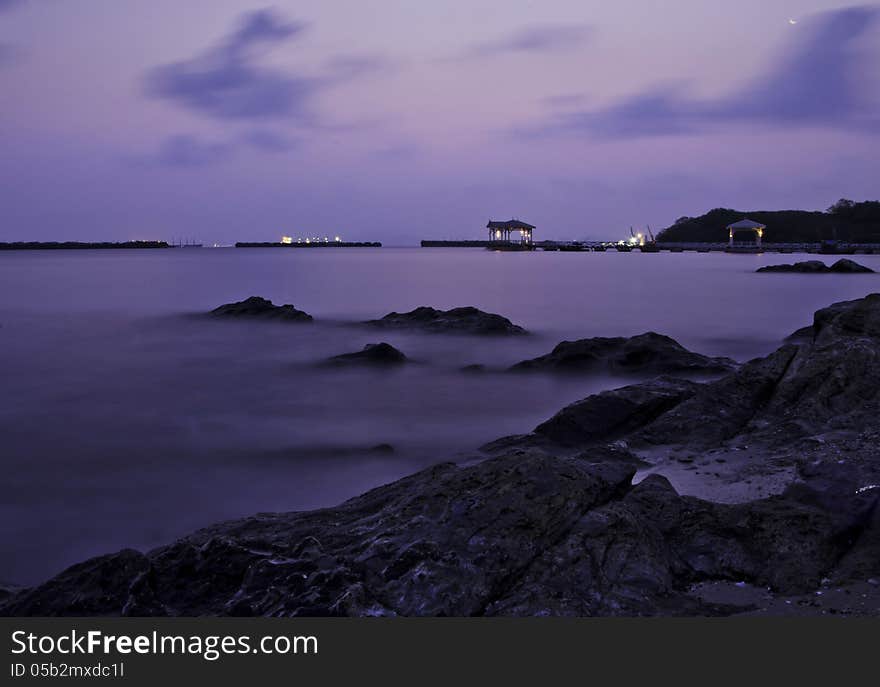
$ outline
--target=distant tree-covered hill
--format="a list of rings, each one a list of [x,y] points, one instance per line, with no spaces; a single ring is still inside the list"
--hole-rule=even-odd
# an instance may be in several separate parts
[[[727,226],[740,220],[747,218],[766,225],[764,242],[784,242],[809,243],[836,239],[844,242],[861,243],[880,243],[880,201],[856,202],[842,198],[825,212],[816,212],[792,210],[780,211],[753,211],[745,212],[723,208],[715,209],[699,217],[683,217],[657,235],[657,240],[663,242],[724,242],[728,240]]]

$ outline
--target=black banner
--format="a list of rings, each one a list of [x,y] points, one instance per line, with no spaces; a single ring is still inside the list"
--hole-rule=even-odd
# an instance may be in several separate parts
[[[700,619],[181,619],[4,619],[0,619],[6,663],[0,684],[20,685],[75,680],[154,685],[158,683],[237,684],[252,680],[308,681],[312,685],[355,680],[409,685],[440,680],[469,683],[480,676],[497,681],[568,683],[677,679],[746,684],[781,669],[789,685],[798,680],[844,682],[848,676],[872,674],[880,621],[867,619],[782,618]]]

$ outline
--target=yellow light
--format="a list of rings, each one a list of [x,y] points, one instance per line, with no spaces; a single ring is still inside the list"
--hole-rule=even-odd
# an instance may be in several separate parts
[[[341,242],[341,238],[339,236],[335,236],[334,239],[335,242]]]
[[[282,236],[281,240],[282,244],[291,244],[294,242],[293,241],[292,237],[288,236]]]

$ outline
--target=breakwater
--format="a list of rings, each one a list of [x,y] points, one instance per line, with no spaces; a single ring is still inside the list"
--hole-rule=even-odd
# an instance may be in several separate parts
[[[80,242],[76,241],[58,242],[0,242],[0,250],[54,250],[99,249],[147,249],[168,248],[169,244],[164,241],[138,241],[116,242]]]
[[[335,241],[331,242],[287,243],[277,242],[236,242],[235,248],[286,248],[290,249],[325,248],[377,248],[382,247],[381,242],[350,242]]]

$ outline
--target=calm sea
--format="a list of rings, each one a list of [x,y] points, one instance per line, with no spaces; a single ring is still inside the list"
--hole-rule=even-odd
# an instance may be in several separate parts
[[[154,251],[0,252],[0,582],[34,583],[81,559],[128,546],[147,550],[201,526],[261,511],[286,511],[328,506],[436,462],[466,458],[479,444],[506,434],[526,432],[569,402],[628,381],[603,376],[567,380],[539,375],[466,374],[459,368],[477,362],[496,369],[548,351],[562,339],[661,332],[700,352],[743,360],[772,351],[786,335],[809,322],[816,308],[880,290],[880,275],[754,275],[757,266],[804,258],[790,255],[559,253],[493,253],[478,249],[189,249]],[[422,305],[446,308],[468,304],[505,315],[535,334],[510,340],[372,332],[353,323]],[[254,294],[307,310],[318,322],[310,326],[214,321],[193,316]],[[316,361],[386,339],[418,363],[396,371],[342,371],[315,368]],[[880,271],[880,256],[856,256],[859,261]],[[391,444],[393,453],[369,450],[377,444]]]

